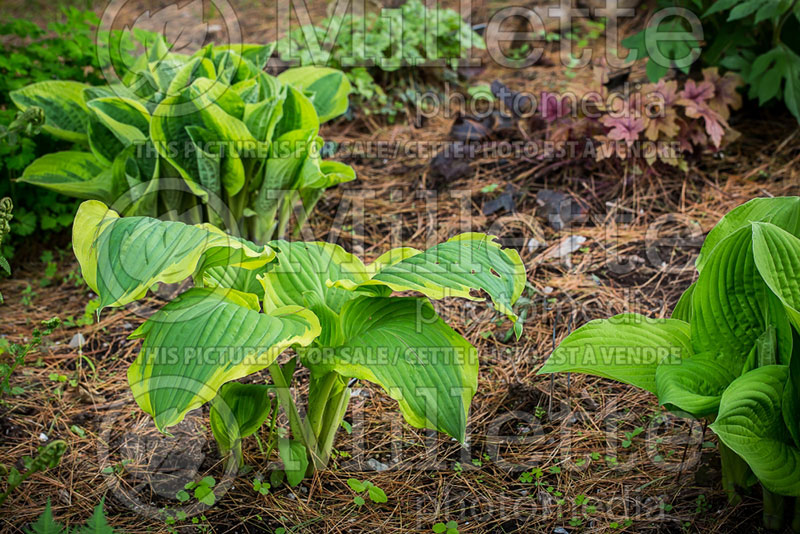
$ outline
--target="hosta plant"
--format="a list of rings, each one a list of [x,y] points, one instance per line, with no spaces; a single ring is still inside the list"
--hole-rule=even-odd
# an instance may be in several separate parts
[[[228,235],[208,224],[192,225],[143,217],[120,217],[97,200],[82,203],[74,223],[73,246],[87,284],[98,292],[101,308],[122,306],[143,297],[155,282],[177,282],[191,277],[195,285],[158,310],[130,335],[143,340],[141,351],[127,373],[135,400],[163,432],[181,421],[189,411],[211,401],[211,426],[222,451],[237,451],[241,437],[254,433],[273,411],[270,390],[288,417],[292,439],[270,433],[285,464],[287,480],[296,485],[309,471],[325,467],[350,398],[348,379],[357,378],[378,384],[397,402],[406,421],[414,426],[440,430],[462,442],[465,438],[468,409],[477,386],[478,359],[474,348],[438,316],[428,298],[459,297],[481,301],[486,294],[497,310],[512,319],[517,336],[522,328],[512,308],[524,288],[525,271],[517,251],[503,248],[490,236],[474,233],[462,234],[423,251],[406,247],[390,250],[368,265],[334,243],[271,241],[262,246]],[[307,407],[302,417],[291,393],[295,368],[302,365],[311,371]],[[272,380],[270,385],[233,382],[266,368]],[[277,358],[282,351],[291,348],[296,356],[281,366]],[[423,296],[392,296],[402,290]]]
[[[787,503],[795,510],[794,529],[800,529],[800,442],[800,302],[800,197],[754,199],[728,213],[709,233],[695,263],[700,276],[681,297],[669,319],[653,319],[635,314],[623,314],[604,320],[591,321],[568,336],[552,354],[539,373],[580,372],[618,380],[651,391],[666,408],[679,415],[707,420],[719,439],[724,487],[735,500],[737,488],[745,488],[759,481],[763,489],[765,525],[776,528],[782,525]]]
[[[355,178],[354,171],[346,164],[321,160],[320,124],[346,111],[350,86],[344,75],[333,69],[308,67],[286,71],[276,78],[262,71],[274,47],[245,44],[222,46],[208,45],[192,55],[172,53],[161,37],[149,40],[147,49],[112,85],[95,87],[72,81],[42,81],[11,92],[11,98],[22,111],[36,105],[45,111],[45,132],[76,144],[75,149],[46,155],[29,164],[20,180],[78,198],[101,200],[128,215],[165,216],[194,223],[209,222],[262,243],[285,233],[296,207],[298,229],[326,188]]]

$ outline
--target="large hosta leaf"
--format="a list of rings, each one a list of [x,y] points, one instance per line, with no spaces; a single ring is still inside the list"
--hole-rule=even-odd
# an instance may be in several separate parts
[[[95,199],[99,198],[109,203],[113,202],[116,198],[117,194],[124,184],[114,184],[113,178],[110,167],[101,163],[89,152],[67,151],[47,154],[33,161],[25,170],[19,181],[43,187],[65,195],[83,199]]]
[[[780,197],[778,198],[756,198],[732,210],[721,219],[709,233],[706,238],[696,261],[697,270],[702,271],[715,247],[724,239],[750,223],[759,221],[770,222],[800,237],[800,197]]]
[[[140,103],[134,99],[115,97],[105,97],[92,100],[87,103],[88,108],[93,111],[98,120],[112,132],[122,144],[126,147],[132,144],[143,144],[149,135],[150,115],[146,108]]]
[[[244,241],[232,237],[208,225],[192,226],[178,222],[158,220],[146,217],[133,217],[119,218],[118,214],[96,200],[82,203],[76,216],[73,228],[73,246],[87,284],[100,296],[101,307],[120,306],[143,297],[155,282],[172,283],[179,282],[193,275],[201,280],[204,269],[229,265],[250,268],[260,268],[274,257],[274,252],[266,246],[257,250]]]
[[[622,314],[609,319],[591,321],[571,334],[560,344],[538,373],[579,372],[613,379],[642,388],[653,393],[657,393],[656,378],[657,366],[666,358],[684,359],[692,354],[688,323],[675,319],[652,319],[636,314]]]
[[[722,393],[738,375],[738,370],[727,367],[724,360],[711,353],[701,353],[683,359],[671,358],[662,361],[656,368],[656,392],[660,403],[676,413],[689,414],[696,419],[716,414],[718,410]]]
[[[222,385],[260,370],[271,364],[283,350],[294,344],[305,346],[312,342],[319,333],[319,321],[310,311],[295,306],[278,309],[269,314],[258,313],[258,300],[231,290],[215,289],[190,289],[158,311],[132,334],[132,338],[144,338],[141,352],[128,371],[128,378],[134,397],[143,410],[153,416],[157,427],[161,430],[180,422],[187,412],[213,399]]]
[[[11,92],[10,97],[16,106],[24,111],[33,105],[42,108],[45,113],[45,124],[43,129],[54,136],[73,142],[85,142],[87,138],[87,128],[89,113],[83,98],[83,91],[88,85],[72,81],[45,81],[36,83]]]
[[[360,297],[345,304],[340,315],[344,342],[335,348],[309,349],[304,352],[304,362],[316,373],[323,373],[333,370],[346,377],[355,377],[379,384],[390,396],[398,401],[404,418],[413,426],[438,429],[461,441],[465,438],[466,423],[469,406],[477,386],[478,359],[475,349],[437,316],[430,302],[423,298],[397,297]]]
[[[278,77],[280,81],[291,85],[311,95],[311,99],[322,124],[346,112],[349,104],[348,97],[351,90],[351,86],[345,74],[339,70],[325,67],[307,66],[305,67],[291,68],[281,73]]]
[[[368,269],[373,273],[370,280],[359,285],[347,280],[336,281],[337,286],[353,290],[367,290],[375,286],[385,286],[395,291],[417,291],[431,298],[459,297],[480,301],[484,300],[476,291],[481,290],[488,294],[495,308],[513,321],[518,319],[512,307],[523,291],[526,279],[525,268],[516,250],[502,248],[493,236],[477,233],[466,233],[454,237],[423,252],[412,248],[395,249],[378,258]],[[521,323],[517,329],[518,336],[521,328]]]
[[[692,342],[696,352],[711,352],[719,355],[742,369],[750,356],[757,341],[767,329],[767,323],[769,304],[767,287],[756,268],[752,243],[752,227],[748,224],[726,237],[714,248],[698,278],[692,297],[692,315],[691,324]]]
[[[320,121],[313,104],[310,99],[299,90],[291,86],[287,86],[286,96],[283,102],[281,119],[276,126],[274,136],[277,138],[284,134],[293,130],[312,130],[316,133],[319,129]]]
[[[786,312],[796,329],[800,330],[800,277],[800,239],[776,226],[768,223],[754,224],[754,249],[757,266],[764,280],[783,305]],[[796,445],[800,446],[800,357],[795,350],[790,359],[790,379],[787,384],[783,401],[784,420],[792,435]]]
[[[340,312],[346,302],[356,297],[355,293],[335,287],[330,287],[331,280],[348,280],[356,284],[368,280],[365,266],[361,260],[334,243],[271,241],[268,246],[276,252],[275,260],[268,265],[266,271],[260,278],[264,291],[264,309],[269,310],[288,305],[298,305],[311,308],[318,316],[333,317]],[[325,330],[338,325],[337,321],[323,321]],[[330,336],[337,337],[335,333],[327,332],[326,339]]]
[[[781,414],[782,399],[789,372],[786,366],[772,365],[755,369],[746,373],[732,382],[723,394],[717,419],[710,427],[720,438],[724,444],[744,459],[764,486],[775,494],[800,497],[800,449],[794,444]]]

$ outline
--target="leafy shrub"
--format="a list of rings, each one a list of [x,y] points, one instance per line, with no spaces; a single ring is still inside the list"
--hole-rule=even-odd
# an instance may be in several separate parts
[[[676,4],[690,10],[701,10],[705,44],[699,58],[707,65],[720,67],[739,73],[747,87],[747,93],[750,99],[758,98],[760,106],[774,99],[782,100],[794,117],[800,121],[800,28],[800,3],[789,1],[753,0],[682,0],[678,2],[662,2],[662,7],[672,7]],[[683,17],[666,17],[655,30],[673,32],[676,39],[659,43],[659,50],[664,56],[674,62],[687,57],[691,49],[700,46]],[[638,52],[638,58],[649,57],[644,30],[622,41],[623,46]],[[648,58],[647,75],[654,82],[666,75],[668,67]],[[688,74],[691,62],[681,63],[680,69]]]
[[[723,485],[733,499],[736,487],[744,488],[760,480],[765,496],[765,524],[776,529],[782,521],[782,496],[800,497],[800,357],[796,354],[800,324],[800,196],[753,200],[729,212],[709,233],[697,259],[698,279],[682,296],[668,319],[652,319],[636,314],[624,314],[605,320],[593,320],[568,336],[552,354],[539,373],[580,372],[615,379],[656,393],[660,404],[679,415],[707,419],[720,440],[723,466]]]
[[[83,202],[74,223],[73,245],[87,284],[98,293],[102,307],[119,307],[143,297],[155,282],[175,282],[191,276],[195,285],[159,310],[130,336],[144,339],[141,352],[128,371],[129,383],[136,401],[162,431],[180,422],[187,412],[213,400],[216,422],[211,426],[223,451],[235,449],[235,441],[258,428],[270,410],[263,385],[222,385],[266,368],[270,371],[277,400],[289,418],[293,439],[281,437],[276,441],[289,483],[296,486],[309,470],[322,469],[329,460],[336,431],[341,425],[350,397],[347,377],[374,381],[398,401],[403,416],[412,426],[434,428],[463,442],[469,405],[477,386],[478,359],[474,348],[438,316],[428,298],[391,296],[392,291],[412,291],[437,299],[450,295],[480,301],[476,291],[483,290],[492,300],[493,307],[513,320],[518,337],[523,326],[511,309],[525,285],[525,269],[516,250],[503,249],[491,237],[477,233],[463,234],[422,252],[408,247],[391,250],[369,265],[332,243],[271,241],[264,247],[225,234],[215,228],[140,217],[121,218],[98,201]],[[307,417],[301,418],[289,391],[295,369],[300,363],[311,370]],[[280,352],[292,346],[297,356],[281,367],[276,360]]]
[[[455,68],[473,47],[486,49],[485,42],[455,10],[438,7],[429,9],[419,0],[409,0],[397,9],[384,8],[380,17],[375,13],[368,13],[364,16],[355,16],[349,13],[326,18],[321,26],[304,26],[296,29],[278,42],[277,50],[283,61],[305,65],[323,65],[345,70],[354,88],[355,95],[367,109],[392,116],[409,100],[403,79],[419,74],[420,70],[407,68],[434,65]],[[401,87],[387,96],[382,87],[374,82],[376,77],[386,87]],[[405,68],[402,76],[385,76]]]
[[[320,124],[346,111],[349,85],[343,74],[333,69],[309,67],[288,70],[276,79],[262,70],[274,47],[255,45],[206,46],[191,56],[171,52],[161,36],[148,41],[148,48],[123,75],[122,83],[98,88],[70,81],[39,82],[10,93],[14,103],[23,111],[33,104],[45,109],[45,132],[81,145],[83,149],[48,154],[29,165],[19,180],[78,198],[100,200],[130,215],[167,216],[174,218],[183,213],[192,222],[207,221],[239,231],[261,243],[284,234],[296,204],[301,201],[306,215],[329,186],[354,179],[355,173],[348,165],[320,159],[322,140],[318,134]],[[298,216],[298,228],[305,220]]]

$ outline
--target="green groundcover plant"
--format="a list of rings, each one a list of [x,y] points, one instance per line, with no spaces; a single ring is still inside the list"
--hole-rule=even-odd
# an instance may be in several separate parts
[[[737,490],[761,482],[764,495],[764,521],[769,528],[782,527],[788,497],[795,497],[793,528],[800,531],[800,345],[800,197],[755,199],[729,212],[709,233],[696,262],[698,280],[683,294],[669,319],[652,319],[636,314],[623,314],[604,320],[591,321],[568,336],[552,354],[539,373],[580,372],[618,380],[656,393],[660,403],[677,415],[706,419],[719,438],[724,486],[733,501]]]
[[[92,11],[63,6],[47,24],[24,19],[8,19],[0,23],[0,175],[0,197],[11,196],[16,203],[16,217],[11,226],[11,233],[0,248],[7,258],[12,258],[13,250],[34,233],[40,238],[47,238],[49,232],[56,232],[70,225],[78,205],[77,201],[50,191],[43,191],[27,184],[14,181],[33,160],[48,153],[70,149],[70,143],[38,131],[38,117],[31,112],[39,108],[31,108],[25,113],[19,113],[10,98],[8,93],[36,82],[52,80],[70,80],[91,85],[105,84],[98,50],[107,42],[96,31],[101,19]],[[149,33],[137,29],[132,32],[112,31],[119,44],[116,56],[121,59],[128,60],[138,41]]]
[[[262,71],[274,46],[239,44],[224,46],[208,45],[192,55],[173,53],[160,35],[147,40],[146,51],[129,66],[117,66],[114,71],[124,74],[107,86],[94,87],[73,81],[42,81],[11,92],[11,98],[22,111],[34,106],[45,110],[44,130],[53,136],[79,145],[76,149],[48,154],[34,161],[25,170],[19,181],[40,186],[74,197],[104,201],[127,215],[162,216],[198,223],[211,222],[262,243],[285,234],[293,211],[302,203],[297,219],[298,230],[326,188],[356,178],[353,170],[345,164],[321,160],[320,124],[346,111],[350,85],[343,74],[333,69],[309,67],[292,69],[275,78]]]
[[[376,112],[392,116],[403,107],[403,100],[414,101],[414,83],[407,83],[411,77],[419,83],[420,66],[441,66],[450,78],[454,78],[452,70],[465,58],[473,48],[485,49],[486,45],[482,37],[473,30],[457,11],[438,6],[428,7],[420,0],[409,0],[396,9],[383,8],[380,16],[371,12],[364,16],[349,14],[336,14],[323,20],[321,26],[306,25],[291,31],[288,36],[278,41],[277,50],[281,59],[292,64],[307,65],[322,65],[344,70],[351,81],[356,98],[363,103],[367,112]],[[382,87],[395,89],[387,94]]]
[[[474,233],[461,234],[424,251],[406,247],[391,250],[368,265],[333,243],[272,241],[262,246],[228,235],[210,225],[192,225],[143,217],[121,217],[96,200],[81,204],[74,225],[73,246],[87,284],[99,294],[101,308],[122,306],[143,297],[155,282],[177,282],[191,276],[195,285],[151,315],[130,337],[143,339],[142,349],[127,375],[135,400],[162,431],[182,421],[187,412],[212,401],[211,426],[222,451],[237,451],[241,437],[254,433],[273,411],[268,395],[272,389],[288,418],[292,436],[276,438],[288,482],[295,485],[312,470],[323,468],[329,460],[336,431],[342,423],[350,396],[347,378],[357,378],[378,384],[397,402],[405,420],[413,426],[436,429],[464,442],[469,405],[477,387],[478,359],[474,348],[438,316],[428,298],[459,297],[482,301],[481,292],[489,296],[495,309],[512,319],[518,337],[523,326],[511,308],[524,289],[526,271],[516,250],[502,248],[491,236]],[[289,390],[299,364],[311,370],[306,416],[302,418]],[[271,386],[233,382],[265,368],[273,379]],[[296,357],[279,366],[278,354],[291,347]],[[397,291],[421,293],[424,297],[392,296]]]

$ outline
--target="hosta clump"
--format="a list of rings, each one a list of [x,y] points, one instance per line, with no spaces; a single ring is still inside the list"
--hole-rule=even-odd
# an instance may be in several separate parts
[[[474,233],[462,234],[424,251],[406,247],[391,250],[368,265],[333,243],[272,241],[262,246],[225,234],[211,225],[191,225],[142,217],[120,217],[98,201],[83,202],[74,223],[73,246],[87,284],[99,294],[101,307],[121,306],[144,297],[154,282],[177,282],[191,276],[195,285],[155,313],[130,336],[144,339],[140,353],[127,374],[136,401],[162,431],[180,422],[188,412],[212,400],[211,425],[222,451],[238,452],[241,437],[254,433],[274,410],[270,391],[289,418],[292,439],[269,434],[278,447],[290,483],[297,484],[309,470],[324,468],[349,401],[348,378],[358,378],[378,384],[397,401],[405,420],[414,426],[437,429],[463,442],[470,402],[476,390],[478,365],[475,349],[438,316],[428,298],[459,297],[482,301],[481,292],[489,296],[494,307],[512,320],[518,337],[522,327],[512,308],[525,286],[525,271],[517,251],[502,248],[490,236]],[[310,369],[307,416],[301,417],[289,391],[296,365]],[[238,384],[233,381],[267,368],[273,384]],[[279,366],[276,357],[290,347],[297,356]],[[415,292],[425,297],[391,296],[395,291]]]
[[[333,69],[309,67],[285,71],[276,79],[263,71],[274,45],[239,44],[224,46],[209,45],[190,55],[171,52],[161,37],[148,42],[149,49],[112,85],[97,87],[70,81],[41,81],[10,93],[13,101],[22,111],[36,105],[45,111],[44,131],[77,144],[74,150],[47,154],[29,165],[20,180],[78,198],[101,200],[127,215],[162,216],[198,223],[207,221],[262,243],[285,234],[295,207],[299,228],[326,188],[355,178],[354,171],[346,164],[321,160],[320,124],[346,111],[350,86],[344,75]]]
[[[765,522],[770,527],[782,526],[785,497],[794,497],[800,503],[800,355],[800,274],[800,196],[753,200],[729,212],[709,233],[697,259],[698,279],[682,296],[669,319],[652,319],[636,314],[624,314],[605,320],[591,321],[567,337],[551,355],[540,373],[579,372],[610,378],[640,387],[657,395],[660,403],[678,415],[707,419],[720,440],[724,486],[733,499],[737,487],[745,488],[760,480],[764,492]],[[795,513],[794,528],[800,531],[800,513]]]

